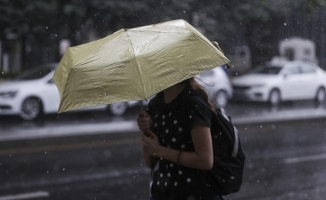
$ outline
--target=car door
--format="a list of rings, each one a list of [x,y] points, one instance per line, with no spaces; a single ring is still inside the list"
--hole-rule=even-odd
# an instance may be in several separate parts
[[[310,99],[314,98],[315,95],[317,90],[318,84],[317,78],[318,79],[316,70],[312,67],[306,64],[304,64],[300,66],[301,74],[301,79],[300,77],[302,88],[302,93],[299,94],[303,95],[299,98],[306,99]]]
[[[56,86],[52,80],[52,75],[49,75],[44,79],[45,83],[44,81],[43,93],[44,103],[43,101],[44,107],[44,112],[48,113],[52,113],[57,112],[60,102],[60,98],[58,90]]]
[[[287,70],[283,78],[283,80],[280,86],[283,100],[291,100],[300,98],[301,95],[302,97],[302,84],[300,78],[301,80],[300,67],[298,66],[293,66]]]

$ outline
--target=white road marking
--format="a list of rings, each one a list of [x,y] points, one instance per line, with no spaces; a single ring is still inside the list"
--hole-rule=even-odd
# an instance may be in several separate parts
[[[284,162],[287,164],[291,164],[304,162],[315,161],[326,159],[326,153],[322,154],[319,154],[307,156],[297,157],[284,159]]]
[[[0,200],[17,200],[28,199],[32,199],[44,197],[49,197],[49,193],[45,191],[36,191],[38,192],[26,193],[14,195],[0,196]]]
[[[128,177],[128,179],[132,176],[137,176],[141,175],[146,174],[146,177],[150,172],[151,171],[147,168],[142,167],[140,168],[136,168],[124,170],[113,170],[102,172],[97,172],[93,174],[77,174],[59,178],[51,179],[43,179],[39,180],[25,181],[23,184],[21,181],[4,185],[5,186],[0,186],[0,191],[12,188],[19,188],[28,186],[29,187],[40,187],[63,184],[71,184],[76,182],[85,181],[103,180],[106,179],[111,180],[109,179],[124,177]],[[0,200],[3,200],[5,199],[2,199],[0,196]]]

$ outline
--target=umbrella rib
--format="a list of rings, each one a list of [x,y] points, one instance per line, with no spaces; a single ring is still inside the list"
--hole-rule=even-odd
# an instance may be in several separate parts
[[[132,51],[134,58],[134,59],[136,63],[138,73],[141,80],[139,81],[141,81],[141,85],[143,90],[142,89],[143,95],[143,97],[147,98],[146,97],[145,93],[147,92],[144,91],[145,89],[143,80],[141,79],[141,75],[139,66],[135,55],[135,50],[132,42],[131,41],[131,40],[128,30],[124,30],[127,32],[127,35],[129,39],[129,41],[131,45],[133,52]]]

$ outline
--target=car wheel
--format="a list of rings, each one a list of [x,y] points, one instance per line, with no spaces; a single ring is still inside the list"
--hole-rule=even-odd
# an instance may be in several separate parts
[[[220,92],[219,90],[215,96],[215,103],[218,108],[223,108],[227,105],[228,101],[228,97],[226,92],[224,90],[220,90]]]
[[[30,121],[35,119],[40,116],[40,115],[42,112],[42,104],[40,100],[37,98],[31,97],[24,100],[21,106],[21,110],[19,114],[19,115],[23,120],[27,120]]]
[[[316,94],[316,98],[315,99],[318,104],[321,104],[325,102],[326,100],[326,93],[324,88],[319,88]]]
[[[114,115],[116,116],[120,116],[124,114],[126,112],[127,108],[127,104],[125,103],[113,103],[115,104],[111,104],[109,107],[110,112]]]
[[[281,95],[279,90],[277,89],[273,89],[270,93],[269,98],[269,102],[272,106],[276,106],[280,104],[281,100]]]

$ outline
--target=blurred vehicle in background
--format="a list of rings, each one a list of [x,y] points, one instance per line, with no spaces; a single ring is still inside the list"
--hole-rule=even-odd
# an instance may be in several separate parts
[[[25,120],[33,120],[43,114],[56,113],[59,107],[60,99],[57,87],[51,80],[55,69],[57,65],[56,63],[41,66],[21,74],[13,80],[3,81],[0,84],[0,115],[18,115]],[[139,101],[129,101],[131,102],[116,103],[114,104],[98,106],[79,110],[77,111],[102,110],[109,110],[112,114],[117,116],[122,115],[126,112],[129,107],[135,106],[139,105]]]
[[[196,76],[197,80],[198,83],[203,86],[208,93],[210,97],[213,101],[214,103],[217,107],[222,108],[226,106],[228,102],[228,101],[232,96],[232,88],[231,83],[226,73],[223,68],[225,66],[220,66],[208,71],[206,71]]]
[[[254,69],[249,73],[232,79],[233,93],[233,99],[242,101],[249,100],[247,101],[268,102],[274,106],[278,105],[281,101],[300,100],[305,100],[314,99],[317,103],[321,104],[325,102],[326,96],[325,90],[326,88],[326,72],[313,63],[301,61],[271,61]]]

